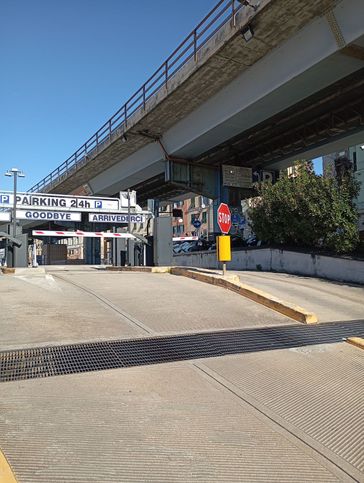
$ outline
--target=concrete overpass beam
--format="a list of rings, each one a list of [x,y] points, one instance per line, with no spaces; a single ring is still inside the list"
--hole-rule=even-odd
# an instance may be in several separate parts
[[[326,17],[320,17],[308,24],[295,35],[241,74],[231,83],[164,134],[164,140],[170,152],[179,156],[189,157],[212,147],[250,128],[357,70],[364,65],[359,59],[345,57],[339,54],[340,50]],[[347,43],[357,40],[363,33],[363,26],[359,27],[357,17],[364,18],[364,3],[353,0],[347,0],[340,5],[339,26],[343,25],[343,35]],[[349,29],[347,17],[353,18],[354,30]],[[349,4],[356,3],[355,9]]]
[[[163,172],[165,168],[165,161],[163,153],[160,147],[157,143],[150,143],[130,156],[117,162],[112,167],[107,169],[89,181],[89,185],[94,193],[109,195],[116,193],[121,190],[123,190]]]
[[[264,56],[251,65],[244,65],[240,74],[217,92],[172,126],[161,133],[166,150],[173,156],[188,159],[194,159],[212,148],[251,128],[292,106],[360,69],[364,64],[359,55],[344,55],[352,45],[364,46],[364,33],[362,20],[364,16],[364,2],[360,0],[344,0],[337,3],[335,8],[317,17],[284,42],[268,51]],[[93,193],[104,194],[113,194],[120,190],[136,185],[163,173],[165,169],[164,153],[156,143],[152,142],[125,158],[108,160],[116,163],[89,181]],[[167,103],[147,127],[157,132],[161,119],[173,117],[173,109],[178,110],[174,118],[179,119],[189,96],[199,96],[205,79],[195,74],[189,80],[188,91],[181,89],[180,99],[174,105]],[[258,22],[254,37],[249,46],[240,47],[239,42],[244,42],[244,38],[236,37],[231,45],[232,61],[239,57],[250,56],[252,50],[261,46],[264,39],[264,31],[260,32]],[[223,76],[225,71],[222,67],[221,52],[209,59],[210,77],[213,70],[217,76]],[[334,36],[332,19],[336,22],[340,32],[340,37]],[[229,51],[223,50],[227,57],[223,62],[228,62]],[[238,161],[243,164],[244,158]]]

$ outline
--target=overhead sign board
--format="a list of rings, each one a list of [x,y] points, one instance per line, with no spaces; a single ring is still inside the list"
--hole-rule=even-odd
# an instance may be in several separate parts
[[[121,208],[134,207],[136,206],[136,191],[132,190],[128,192],[126,191],[122,191],[119,193],[120,199],[120,206]]]
[[[128,224],[129,220],[128,214],[124,213],[115,214],[111,213],[89,213],[89,222],[103,223],[124,224]],[[130,223],[145,223],[145,216],[142,214],[130,214]]]
[[[28,209],[43,210],[83,211],[96,211],[100,212],[105,211],[118,211],[120,207],[120,200],[116,198],[77,197],[77,196],[57,195],[30,193],[18,193],[16,199],[18,208]],[[0,207],[6,207],[8,208],[13,206],[13,194],[4,192],[0,192]]]
[[[40,221],[38,220],[57,221],[81,221],[81,213],[71,212],[52,211],[48,210],[41,211],[35,210],[17,210],[16,215],[17,219],[22,220],[35,220]]]
[[[227,165],[223,165],[222,167],[223,181],[223,185],[226,186],[241,188],[252,188],[252,168],[236,166]]]
[[[11,217],[11,213],[9,212],[0,212],[0,220],[1,222],[5,222],[10,221]]]

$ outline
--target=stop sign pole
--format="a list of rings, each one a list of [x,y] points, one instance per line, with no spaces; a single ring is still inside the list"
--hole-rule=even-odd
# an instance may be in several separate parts
[[[218,237],[217,238],[217,252],[218,260],[223,263],[223,276],[227,275],[226,274],[226,262],[231,260],[231,243],[230,236],[226,236],[229,232],[231,228],[232,224],[231,217],[231,213],[229,208],[227,204],[221,203],[217,211],[217,222],[220,229],[223,235]]]

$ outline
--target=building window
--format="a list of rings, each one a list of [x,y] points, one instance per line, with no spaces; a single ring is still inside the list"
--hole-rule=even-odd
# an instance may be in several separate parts
[[[191,214],[191,219],[190,223],[192,224],[195,219],[199,217],[198,216],[197,214]]]
[[[202,212],[202,223],[206,223],[207,221],[207,212],[203,211],[205,212]]]
[[[195,206],[195,197],[193,197],[192,199],[191,197],[190,204],[190,208],[195,208],[196,204]]]

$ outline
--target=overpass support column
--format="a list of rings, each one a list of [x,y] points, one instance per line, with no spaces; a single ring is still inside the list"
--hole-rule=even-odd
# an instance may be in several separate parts
[[[213,200],[213,227],[214,233],[220,232],[217,221],[217,210],[220,204],[220,203],[224,203],[229,204],[229,188],[224,186],[223,185],[223,179],[222,175],[221,170],[216,172],[216,186],[217,198]]]
[[[154,218],[153,229],[153,235],[154,241],[153,245],[154,253],[154,266],[167,266],[172,264],[172,256],[173,252],[172,239],[172,218],[165,216]]]

